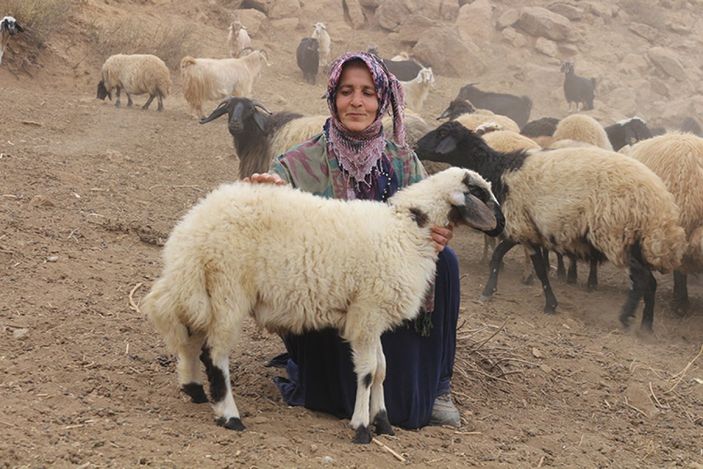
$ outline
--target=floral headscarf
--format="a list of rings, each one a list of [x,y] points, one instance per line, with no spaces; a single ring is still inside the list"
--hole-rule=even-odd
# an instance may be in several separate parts
[[[405,129],[403,121],[404,95],[399,82],[393,74],[389,72],[379,58],[366,52],[355,52],[342,55],[331,65],[327,90],[327,100],[331,115],[324,127],[326,136],[331,145],[331,150],[337,158],[341,166],[357,184],[365,183],[371,185],[371,176],[374,169],[381,171],[381,159],[385,145],[382,123],[382,118],[390,107],[393,113],[394,141],[401,147],[405,147]],[[350,60],[362,60],[371,73],[379,103],[377,114],[374,122],[361,132],[352,132],[345,128],[339,119],[336,106],[336,93],[344,66]]]

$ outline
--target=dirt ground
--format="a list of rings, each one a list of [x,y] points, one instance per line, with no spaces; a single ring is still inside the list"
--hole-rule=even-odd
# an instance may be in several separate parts
[[[96,75],[52,79],[49,64],[34,79],[0,70],[0,360],[0,466],[5,467],[316,467],[371,467],[404,465],[380,445],[353,446],[347,421],[283,404],[271,379],[281,372],[263,365],[283,349],[278,339],[247,324],[242,347],[232,355],[234,391],[248,431],[232,433],[214,425],[210,406],[191,404],[177,388],[174,363],[153,328],[130,302],[138,303],[160,271],[160,247],[178,218],[218,184],[236,179],[237,165],[224,121],[202,126],[189,116],[178,84],[163,113],[117,108],[94,99]],[[483,240],[476,234],[460,230],[452,243],[461,258],[462,305],[453,391],[464,422],[461,429],[429,427],[416,431],[396,430],[397,436],[379,438],[411,467],[703,467],[703,357],[695,360],[703,344],[703,278],[690,278],[691,313],[682,319],[671,310],[671,277],[659,275],[654,335],[622,330],[616,318],[627,289],[626,274],[604,265],[598,292],[585,291],[585,265],[578,287],[553,280],[560,305],[556,316],[545,316],[540,286],[520,284],[521,258],[519,249],[509,254],[496,297],[486,305],[477,301],[488,274],[480,256]],[[261,79],[260,94],[280,107],[285,103],[309,113],[324,111],[320,90],[286,78],[275,67]],[[428,113],[434,113],[454,94],[459,81],[440,80]],[[278,65],[291,68],[293,59],[278,57]]]

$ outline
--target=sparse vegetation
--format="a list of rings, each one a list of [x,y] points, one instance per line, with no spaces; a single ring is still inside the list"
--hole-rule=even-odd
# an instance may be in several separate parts
[[[0,0],[0,18],[4,15],[13,15],[27,31],[27,36],[40,43],[44,43],[49,35],[61,27],[71,15],[74,7],[75,1],[67,0]]]

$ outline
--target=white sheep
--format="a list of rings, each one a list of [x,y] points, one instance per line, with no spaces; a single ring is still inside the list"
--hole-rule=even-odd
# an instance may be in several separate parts
[[[329,63],[331,51],[331,39],[324,23],[319,22],[314,25],[314,29],[311,37],[318,40],[319,48],[319,67],[321,70],[325,70]]]
[[[204,117],[202,106],[205,100],[216,100],[225,98],[229,96],[251,97],[254,82],[260,74],[264,65],[270,65],[265,52],[258,50],[242,58],[219,59],[184,57],[181,62],[180,66],[184,81],[184,95],[194,114],[198,117]]]
[[[158,106],[157,111],[163,111],[163,101],[170,93],[172,83],[168,68],[160,58],[149,54],[117,54],[109,57],[102,66],[101,73],[101,80],[98,84],[97,91],[97,98],[103,100],[107,97],[112,98],[112,90],[116,88],[116,97],[115,106],[120,108],[120,93],[123,88],[128,98],[127,106],[133,106],[131,95],[149,94],[149,98],[142,107],[146,111],[154,98],[158,96]]]
[[[248,48],[251,48],[251,40],[246,29],[240,21],[234,21],[229,25],[227,43],[231,58],[237,58],[241,56],[243,51]]]
[[[18,23],[14,17],[10,16],[4,16],[0,22],[0,64],[2,64],[2,58],[6,47],[9,42],[11,36],[15,35],[18,32],[24,32],[24,28]]]
[[[431,68],[422,68],[418,74],[417,77],[410,81],[402,81],[400,82],[404,90],[407,108],[417,112],[421,111],[428,96],[430,88],[434,86],[435,81],[432,70]]]
[[[551,148],[557,148],[556,144],[562,148],[572,144],[568,143],[557,144],[560,140],[569,140],[586,143],[592,145],[608,150],[612,151],[613,149],[607,133],[603,126],[596,120],[592,117],[584,114],[573,114],[560,120],[553,135],[552,140]]]
[[[418,315],[423,298],[435,274],[437,256],[430,237],[430,226],[462,223],[484,231],[502,231],[502,215],[486,181],[474,171],[452,168],[398,191],[388,202],[326,199],[287,186],[255,185],[242,182],[222,185],[191,209],[173,230],[163,250],[164,270],[141,305],[171,350],[178,354],[178,371],[181,388],[196,402],[205,402],[197,355],[206,366],[214,412],[219,424],[229,429],[244,430],[232,393],[229,372],[229,357],[245,317],[252,316],[258,325],[270,331],[300,333],[334,326],[350,344],[358,386],[351,426],[356,430],[355,442],[368,443],[371,439],[369,424],[374,421],[377,433],[393,433],[385,409],[383,386],[386,369],[380,334]]]

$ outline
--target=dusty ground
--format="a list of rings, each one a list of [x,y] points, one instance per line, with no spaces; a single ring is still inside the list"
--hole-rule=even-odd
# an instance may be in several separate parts
[[[7,467],[77,466],[238,467],[372,467],[401,464],[379,446],[353,446],[347,422],[299,408],[285,407],[270,379],[278,372],[262,365],[283,349],[277,339],[248,326],[243,338],[246,347],[234,354],[232,368],[236,397],[249,430],[240,434],[214,426],[209,406],[189,403],[177,389],[173,363],[160,339],[143,316],[129,305],[130,292],[138,302],[160,271],[160,245],[180,216],[217,184],[235,179],[238,170],[224,122],[201,127],[188,114],[178,84],[163,113],[118,109],[93,99],[95,76],[53,77],[50,58],[33,79],[0,69],[0,330],[0,426],[0,465]],[[488,270],[480,260],[482,237],[461,231],[452,242],[462,259],[462,305],[454,395],[464,419],[463,429],[427,428],[417,431],[397,430],[397,438],[381,438],[413,467],[521,466],[622,467],[700,467],[703,462],[703,357],[691,363],[703,345],[703,279],[691,279],[692,313],[681,319],[670,310],[671,282],[661,275],[653,337],[620,330],[616,315],[626,293],[626,276],[606,265],[601,272],[601,288],[593,293],[553,280],[560,305],[557,316],[544,317],[540,287],[520,284],[520,252],[511,253],[495,299],[487,305],[477,303]],[[282,70],[293,65],[283,54],[261,82],[259,95],[277,104],[287,103],[308,113],[324,111],[319,89],[286,79]],[[431,116],[453,95],[459,82],[440,78],[436,98],[428,106]]]

